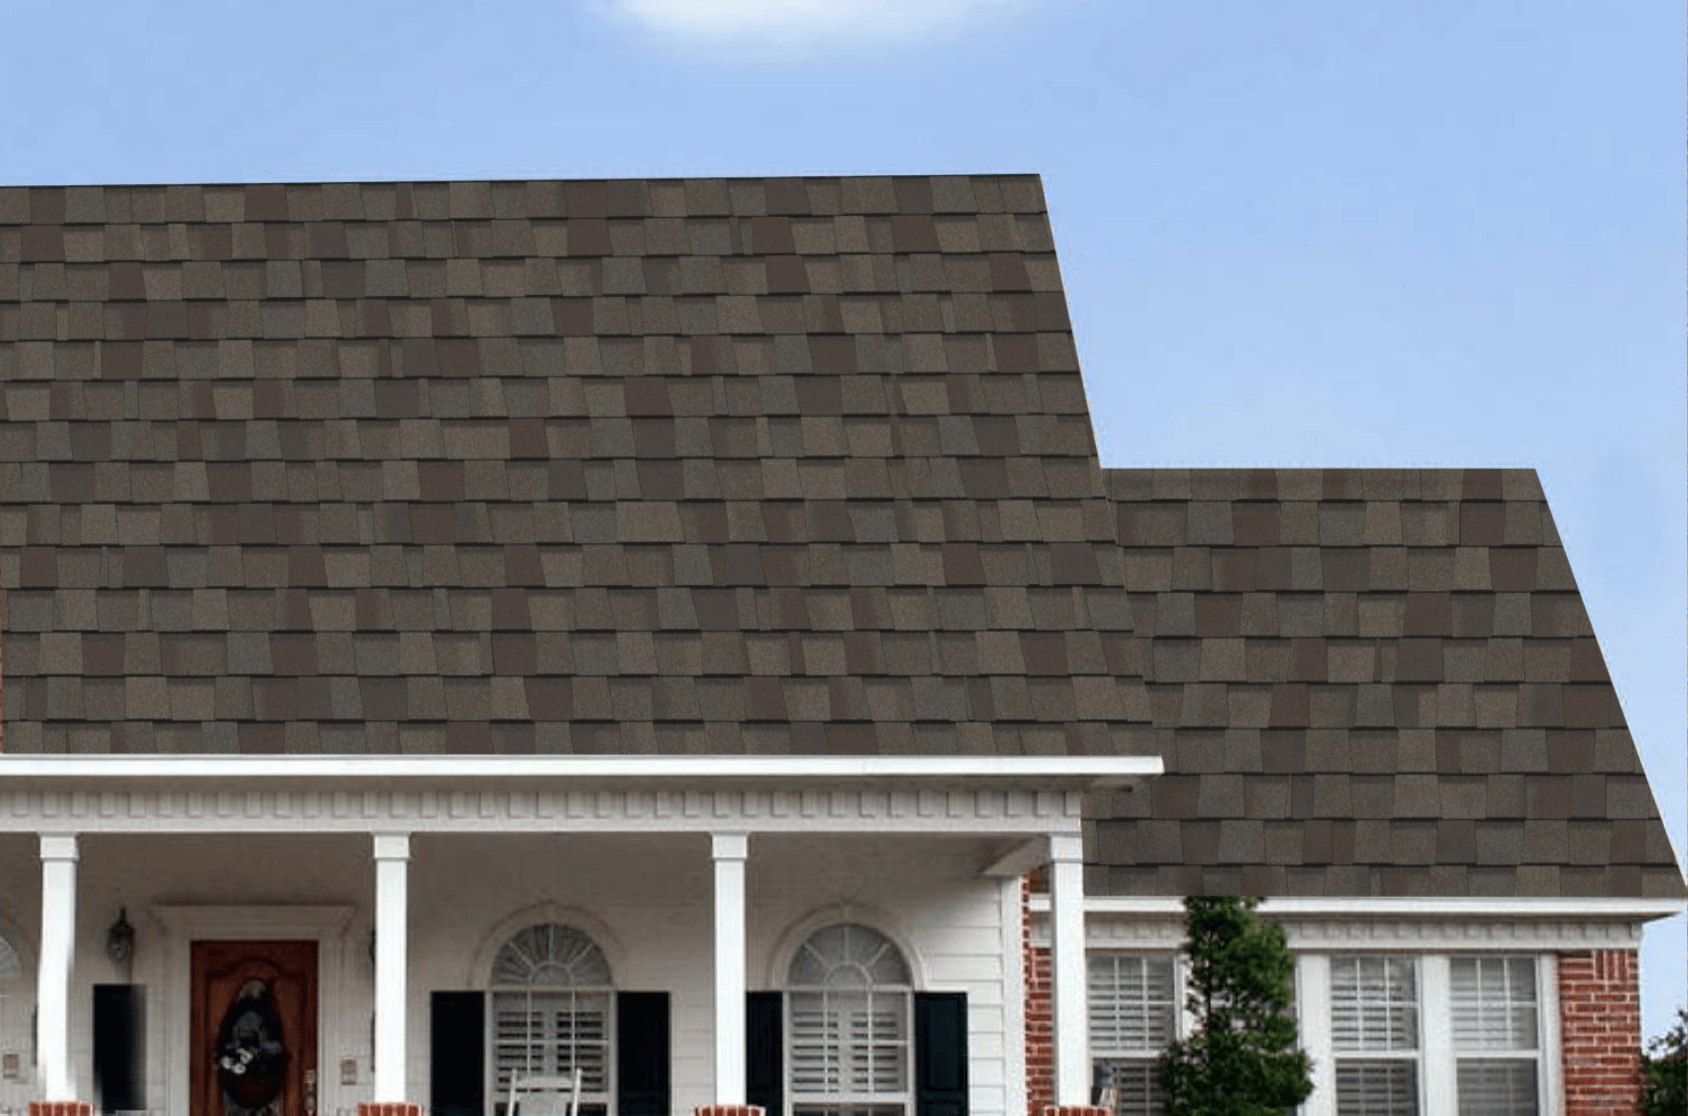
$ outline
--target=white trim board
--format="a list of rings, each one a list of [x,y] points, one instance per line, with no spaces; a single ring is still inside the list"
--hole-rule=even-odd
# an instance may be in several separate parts
[[[1268,897],[1255,910],[1256,914],[1272,918],[1437,918],[1651,920],[1672,917],[1688,910],[1688,904],[1680,900],[1634,898],[1554,897]],[[1182,920],[1184,913],[1181,897],[1086,896],[1085,909],[1089,915],[1173,916]],[[1033,895],[1030,908],[1035,912],[1048,911],[1048,895]]]
[[[0,783],[14,779],[81,780],[325,780],[368,779],[384,783],[440,780],[477,785],[508,778],[531,785],[536,779],[605,784],[633,781],[649,786],[653,780],[717,787],[766,782],[805,784],[834,781],[915,782],[927,786],[982,783],[1032,790],[1119,789],[1164,773],[1163,760],[1154,756],[917,757],[913,756],[462,756],[328,756],[160,755],[142,757],[99,755],[9,755],[0,757]]]
[[[886,833],[1020,836],[1079,833],[1083,794],[1078,791],[1007,789],[997,786],[930,789],[872,785],[693,790],[622,785],[564,789],[558,782],[536,788],[518,785],[457,787],[405,784],[353,788],[333,780],[312,785],[215,785],[118,779],[110,787],[43,788],[0,781],[0,832],[161,834],[254,833],[744,833]]]
[[[1680,904],[1658,900],[1423,898],[1321,898],[1268,898],[1256,912],[1283,925],[1288,946],[1296,951],[1343,950],[1407,950],[1416,952],[1490,950],[1545,952],[1563,950],[1639,948],[1644,922],[1673,914]],[[1162,897],[1091,897],[1086,900],[1086,941],[1088,950],[1181,950],[1186,936],[1182,900]],[[1032,897],[1034,945],[1049,945],[1047,896]]]

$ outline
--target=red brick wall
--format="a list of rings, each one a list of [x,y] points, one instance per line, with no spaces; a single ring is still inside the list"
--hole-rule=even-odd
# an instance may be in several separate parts
[[[1054,1060],[1052,1022],[1053,1017],[1050,954],[1048,948],[1037,948],[1032,945],[1030,899],[1033,881],[1029,875],[1022,880],[1022,929],[1025,996],[1026,1087],[1028,1116],[1038,1116],[1046,1106],[1054,1104]]]
[[[1558,992],[1560,1013],[1565,1116],[1615,1116],[1635,1112],[1640,1097],[1640,1015],[1637,951],[1618,949],[1558,954]]]

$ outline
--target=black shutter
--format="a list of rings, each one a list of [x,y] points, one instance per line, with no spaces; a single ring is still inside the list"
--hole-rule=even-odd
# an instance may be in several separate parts
[[[129,984],[98,984],[93,987],[93,1070],[96,1093],[101,1113],[145,1108],[144,1089],[145,1030],[143,987]]]
[[[671,1100],[670,1079],[670,1024],[669,997],[667,993],[622,992],[617,995],[616,1043],[617,1047],[617,1116],[669,1116]]]
[[[967,1022],[966,997],[964,993],[915,993],[914,1004],[916,1116],[968,1116]]]
[[[432,1116],[484,1116],[485,1014],[484,993],[436,991],[431,996],[430,1107]]]
[[[768,1116],[781,1116],[783,1108],[783,1053],[782,992],[752,992],[747,994],[746,1015],[746,1099],[749,1105],[762,1107]]]

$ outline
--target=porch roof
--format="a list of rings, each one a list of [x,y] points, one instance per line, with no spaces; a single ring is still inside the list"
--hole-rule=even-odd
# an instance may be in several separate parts
[[[27,755],[0,757],[0,832],[208,833],[213,832],[821,832],[950,833],[1027,838],[1058,833],[1077,838],[1086,790],[1130,791],[1164,769],[1160,757],[660,756],[169,756]]]

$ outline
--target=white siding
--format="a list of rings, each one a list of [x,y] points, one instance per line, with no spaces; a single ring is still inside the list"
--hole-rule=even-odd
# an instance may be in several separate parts
[[[619,989],[670,993],[675,1112],[712,1101],[711,870],[708,839],[700,836],[416,836],[410,865],[409,1097],[427,1102],[430,991],[485,987],[476,959],[489,959],[512,916],[540,904],[582,913],[581,927],[601,939]],[[803,931],[841,916],[876,925],[906,948],[919,990],[962,991],[969,995],[972,1103],[975,1116],[1008,1116],[1022,1105],[1009,1091],[1020,1076],[1018,909],[1003,900],[1004,883],[977,874],[992,850],[974,839],[873,837],[752,837],[747,882],[747,945],[750,988],[763,991],[783,986],[783,967]],[[338,972],[322,974],[337,987],[342,1011],[320,1023],[320,1109],[326,1116],[370,1098],[372,967],[369,957],[373,872],[369,837],[230,837],[223,838],[89,837],[82,844],[72,1015],[73,1055],[80,1095],[91,1097],[91,985],[124,979],[104,953],[105,930],[125,905],[138,934],[131,979],[148,987],[148,1106],[185,1109],[185,1099],[165,1096],[166,1060],[187,1055],[166,1050],[168,990],[181,976],[165,971],[165,927],[146,913],[154,904],[345,904],[354,908]],[[0,918],[21,928],[26,952],[33,956],[39,919],[39,863],[33,838],[0,837]],[[340,1060],[356,1060],[359,1084],[339,1086]]]

